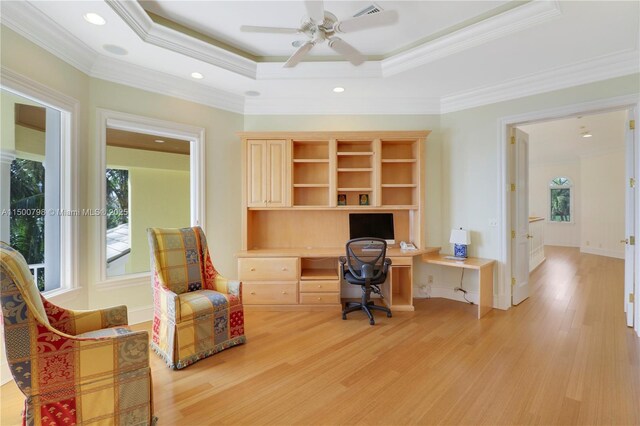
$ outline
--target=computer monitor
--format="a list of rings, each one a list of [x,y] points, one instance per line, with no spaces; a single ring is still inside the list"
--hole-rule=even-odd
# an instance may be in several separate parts
[[[394,225],[393,213],[349,213],[349,219],[350,239],[369,237],[385,239],[388,244],[395,244]]]

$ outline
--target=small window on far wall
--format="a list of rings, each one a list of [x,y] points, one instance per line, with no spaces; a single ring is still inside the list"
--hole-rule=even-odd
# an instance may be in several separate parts
[[[572,222],[572,207],[573,203],[572,196],[572,184],[569,178],[563,177],[556,177],[550,181],[550,221],[555,222]]]

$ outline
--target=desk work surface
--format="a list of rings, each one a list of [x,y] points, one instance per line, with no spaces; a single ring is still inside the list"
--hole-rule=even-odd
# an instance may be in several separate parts
[[[470,257],[465,260],[446,259],[447,255],[434,252],[430,252],[422,255],[422,260],[427,263],[469,269],[481,269],[492,264],[496,261],[492,259],[487,259]]]
[[[271,257],[275,256],[286,257],[336,257],[345,255],[346,251],[345,247],[326,248],[300,247],[298,248],[283,248],[255,249],[237,252],[236,256],[240,258],[247,257]],[[387,249],[386,257],[410,257],[432,253],[437,254],[440,249],[439,247],[428,247],[423,249],[411,250],[402,250],[399,248],[392,247]]]

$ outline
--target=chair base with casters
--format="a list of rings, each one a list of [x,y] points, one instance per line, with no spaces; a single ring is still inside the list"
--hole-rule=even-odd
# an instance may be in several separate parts
[[[360,285],[362,290],[361,302],[346,302],[341,318],[346,321],[348,313],[362,310],[368,315],[370,326],[375,324],[374,316],[372,311],[381,311],[386,313],[388,318],[392,317],[392,312],[388,307],[376,305],[370,298],[372,291],[383,297],[378,286],[383,284],[386,279],[391,260],[385,257],[386,251],[386,243],[384,239],[370,238],[355,238],[346,243],[347,256],[339,259],[344,280],[353,285]]]
[[[369,319],[370,325],[374,325],[375,323],[372,310],[386,312],[388,318],[392,318],[392,313],[389,307],[383,306],[375,305],[374,301],[369,299],[371,291],[372,291],[370,287],[368,291],[364,285],[362,288],[362,297],[361,302],[346,302],[345,307],[342,312],[342,319],[345,320],[347,319],[347,314],[353,312],[361,310],[365,312]]]

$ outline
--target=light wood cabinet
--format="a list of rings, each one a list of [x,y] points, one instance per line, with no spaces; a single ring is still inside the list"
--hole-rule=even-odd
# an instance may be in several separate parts
[[[284,207],[288,205],[288,188],[287,169],[288,161],[286,140],[248,140],[246,149],[247,155],[247,206],[252,207]]]
[[[303,308],[339,307],[341,293],[337,257],[344,254],[344,244],[349,238],[349,214],[356,212],[392,213],[394,218],[395,241],[412,241],[418,249],[424,251],[424,241],[423,146],[429,131],[374,131],[370,132],[242,132],[243,168],[242,251],[239,255],[239,279],[243,281],[244,304],[276,307],[293,303]],[[394,309],[412,310],[412,253],[401,253],[390,275],[388,301]],[[408,264],[401,264],[405,256]]]

